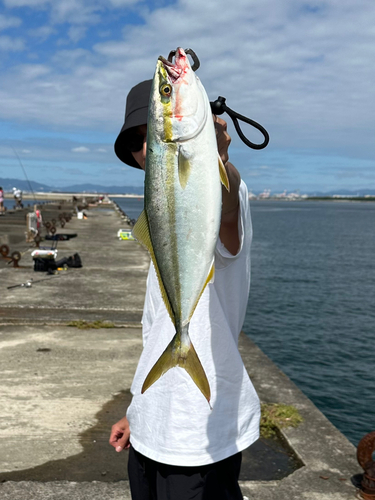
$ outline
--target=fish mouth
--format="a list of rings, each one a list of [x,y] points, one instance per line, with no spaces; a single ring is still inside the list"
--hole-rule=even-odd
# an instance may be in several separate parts
[[[171,83],[175,83],[186,73],[190,66],[188,60],[187,56],[185,52],[182,48],[178,48],[175,53],[175,62],[170,61],[164,58],[163,56],[159,56],[158,60],[162,62],[166,71],[167,71],[169,77],[171,81]]]

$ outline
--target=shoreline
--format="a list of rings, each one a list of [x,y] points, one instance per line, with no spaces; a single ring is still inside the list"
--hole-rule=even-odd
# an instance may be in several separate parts
[[[106,196],[109,198],[143,198],[145,195],[131,194],[115,194],[95,193],[91,193],[87,192],[83,193],[71,192],[63,192],[59,193],[51,192],[35,192],[34,195],[29,192],[23,192],[22,199],[25,200],[34,200],[35,197],[37,201],[41,199],[45,199],[58,200],[70,198],[74,196],[78,198],[89,198],[101,196]],[[4,193],[4,199],[14,199],[13,194],[11,193]]]
[[[23,200],[34,200],[34,198],[38,201],[42,199],[47,200],[63,200],[74,196],[80,198],[89,198],[101,196],[105,196],[110,199],[115,198],[143,199],[145,194],[115,194],[82,192],[84,193],[72,192],[35,192],[34,194],[27,192],[23,192]],[[304,202],[308,201],[347,202],[375,202],[375,196],[368,195],[361,197],[339,197],[335,196],[329,197],[309,197],[297,199],[277,198],[272,197],[268,198],[250,198],[250,202],[258,201],[261,202],[267,201],[274,202]],[[4,193],[4,199],[13,199],[13,193]]]

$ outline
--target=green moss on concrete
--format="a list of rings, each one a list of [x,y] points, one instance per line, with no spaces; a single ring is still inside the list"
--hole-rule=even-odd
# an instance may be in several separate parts
[[[115,328],[115,324],[113,323],[114,322],[97,320],[98,321],[89,322],[81,320],[76,320],[78,321],[71,321],[66,325],[71,327],[75,327],[79,329],[91,329],[110,328]]]
[[[261,404],[261,417],[260,426],[261,436],[266,438],[270,437],[276,433],[277,429],[288,427],[297,427],[303,420],[303,419],[296,408],[290,405],[278,404]]]

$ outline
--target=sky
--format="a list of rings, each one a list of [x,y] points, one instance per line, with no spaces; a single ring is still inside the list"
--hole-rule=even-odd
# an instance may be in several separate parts
[[[270,133],[270,143],[266,149],[259,151],[249,149],[239,139],[229,117],[224,114],[232,140],[229,156],[250,189],[255,192],[270,189],[274,192],[298,190],[305,192],[375,188],[375,2],[371,0],[230,0],[78,0],[1,0],[0,8],[0,178],[25,178],[14,151],[19,155],[29,179],[56,187],[84,183],[125,186],[142,186],[145,174],[120,162],[114,154],[113,145],[123,123],[126,96],[131,87],[145,79],[152,78],[158,56],[166,56],[179,46],[194,49],[202,63],[197,73],[211,101],[223,95],[229,107],[261,123]],[[254,142],[262,140],[259,134],[244,126],[244,131]]]

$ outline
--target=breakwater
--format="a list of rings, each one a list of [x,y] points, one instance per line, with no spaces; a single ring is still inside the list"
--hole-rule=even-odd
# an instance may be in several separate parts
[[[149,260],[147,253],[135,242],[118,240],[118,229],[128,227],[121,214],[109,204],[88,207],[85,218],[73,217],[58,233],[77,233],[77,238],[58,242],[59,257],[78,252],[82,259],[83,268],[65,270],[51,276],[34,272],[31,257],[24,254],[19,267],[15,269],[2,260],[0,268],[2,302],[0,308],[0,405],[6,423],[0,430],[2,442],[0,461],[3,465],[0,480],[0,496],[5,499],[20,500],[48,497],[58,500],[67,498],[122,499],[130,498],[126,475],[126,453],[116,454],[107,442],[111,424],[121,418],[130,399],[130,384],[142,347],[140,325]],[[298,427],[281,429],[279,435],[297,461],[292,471],[281,479],[274,468],[274,477],[263,478],[261,473],[274,467],[264,447],[253,450],[255,458],[247,459],[245,454],[241,485],[245,495],[265,500],[276,497],[283,499],[316,498],[320,500],[353,498],[355,491],[349,478],[360,470],[355,459],[355,449],[349,442],[298,389],[246,336],[241,335],[240,350],[246,367],[263,402],[288,404],[298,409],[304,420]],[[0,235],[22,234],[25,224],[3,224],[4,218],[0,223]],[[8,290],[7,286],[38,277],[46,279],[29,288],[21,287]],[[21,252],[28,248],[22,237],[13,246]],[[249,477],[255,460],[259,465],[259,477]]]

